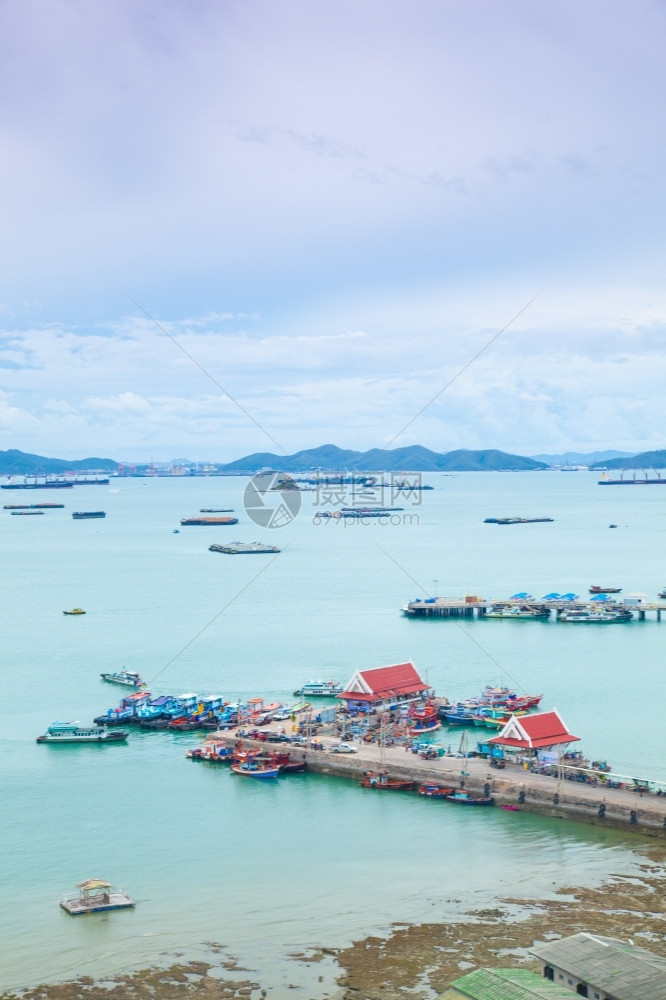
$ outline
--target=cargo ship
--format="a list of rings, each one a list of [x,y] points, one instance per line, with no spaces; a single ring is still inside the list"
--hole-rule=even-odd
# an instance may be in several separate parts
[[[104,518],[106,517],[106,513],[103,511],[79,511],[77,512],[73,512],[72,515],[73,519],[81,519]]]
[[[182,518],[180,522],[182,526],[191,526],[195,525],[204,526],[229,525],[233,525],[238,523],[238,519],[231,517],[212,517],[207,516],[201,517]]]

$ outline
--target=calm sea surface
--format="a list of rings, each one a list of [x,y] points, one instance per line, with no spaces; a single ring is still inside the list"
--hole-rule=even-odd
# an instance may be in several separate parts
[[[54,719],[88,721],[121,698],[122,690],[100,682],[99,671],[125,667],[140,671],[153,693],[195,691],[237,698],[259,694],[286,700],[304,680],[322,676],[346,681],[355,670],[411,659],[439,694],[454,698],[477,694],[485,683],[506,683],[544,696],[543,708],[557,708],[589,757],[607,759],[618,773],[665,780],[663,709],[665,620],[603,626],[501,621],[412,621],[400,616],[400,605],[424,592],[501,598],[525,590],[537,598],[551,591],[585,594],[592,583],[655,595],[666,583],[666,487],[599,487],[594,473],[431,474],[420,506],[405,505],[411,524],[312,523],[323,498],[304,493],[302,512],[287,528],[262,531],[242,512],[243,479],[120,480],[107,487],[79,487],[63,495],[2,491],[3,503],[65,502],[67,508],[37,517],[14,517],[0,509],[4,622],[0,687],[0,893],[0,987],[9,988],[84,974],[96,977],[162,960],[166,954],[197,955],[208,941],[223,944],[269,986],[299,982],[312,998],[327,986],[307,981],[288,955],[315,945],[339,946],[400,922],[449,919],[507,893],[541,897],[562,885],[597,882],[620,865],[630,868],[636,842],[595,828],[496,810],[458,810],[413,796],[376,795],[341,780],[304,774],[265,787],[189,761],[183,753],[200,739],[190,734],[132,733],[126,746],[53,748],[34,741]],[[59,897],[89,876],[106,878],[133,894],[137,909],[73,920],[58,908]],[[282,548],[279,557],[242,558],[209,553],[209,543],[264,540]],[[179,527],[180,519],[207,507],[234,507],[241,522],[233,528]],[[555,523],[508,526],[482,524],[485,516],[552,516]],[[71,510],[105,509],[106,520],[72,521]],[[62,610],[78,604],[87,615],[67,618]]]

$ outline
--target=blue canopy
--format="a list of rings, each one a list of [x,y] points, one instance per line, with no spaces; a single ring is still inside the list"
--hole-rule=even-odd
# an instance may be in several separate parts
[[[601,602],[610,600],[611,599],[609,595],[607,594],[597,594],[591,598],[591,601],[601,601]]]
[[[573,593],[568,593],[560,595],[560,600],[572,601],[578,599],[578,595],[577,595]]]
[[[557,592],[553,592],[548,594],[541,598],[541,600],[555,600],[560,599],[560,595]]]
[[[521,600],[532,599],[532,595],[526,592],[521,592],[516,594],[512,595],[511,600]]]

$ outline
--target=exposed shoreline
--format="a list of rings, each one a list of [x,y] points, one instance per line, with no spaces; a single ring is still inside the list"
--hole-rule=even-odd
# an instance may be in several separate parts
[[[404,1000],[406,989],[417,1000],[430,1000],[472,966],[532,964],[527,952],[535,941],[585,931],[626,939],[630,937],[637,943],[666,957],[666,852],[660,844],[641,849],[638,872],[610,874],[607,881],[597,888],[560,888],[551,900],[529,900],[508,896],[500,897],[496,907],[469,912],[454,921],[395,926],[386,937],[373,935],[344,948],[320,948],[289,956],[313,982],[320,982],[316,997],[345,1000]],[[240,967],[222,945],[208,945],[209,959],[191,961],[176,955],[163,966],[109,976],[96,982],[90,977],[0,993],[0,1000],[230,1000],[292,997],[313,1000],[312,988],[297,983],[301,976],[295,974],[289,983],[268,982],[266,974]]]

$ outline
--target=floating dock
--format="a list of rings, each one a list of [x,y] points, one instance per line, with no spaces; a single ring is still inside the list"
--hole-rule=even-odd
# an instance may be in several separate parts
[[[126,893],[119,889],[115,889],[111,884],[99,879],[89,879],[77,885],[80,895],[72,897],[65,897],[59,902],[62,908],[72,915],[97,912],[134,907],[135,903]]]

